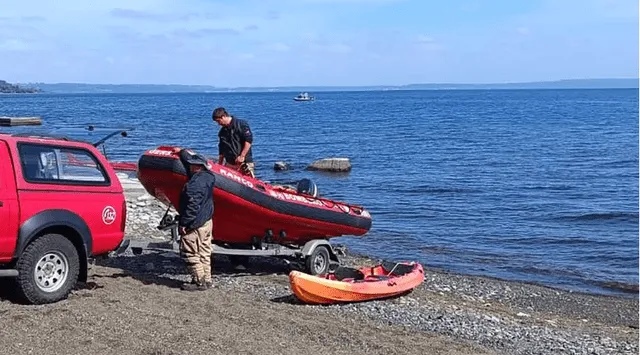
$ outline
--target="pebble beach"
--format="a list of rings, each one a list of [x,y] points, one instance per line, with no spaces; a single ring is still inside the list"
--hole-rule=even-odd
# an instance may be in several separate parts
[[[141,256],[128,252],[121,256],[97,260],[90,271],[88,283],[77,288],[68,299],[53,305],[33,306],[18,305],[3,297],[0,303],[0,335],[3,345],[0,354],[64,353],[125,354],[298,354],[302,353],[361,354],[638,354],[638,299],[585,294],[558,290],[537,285],[455,274],[425,268],[425,282],[408,295],[393,299],[354,304],[323,306],[301,304],[290,291],[287,278],[289,266],[277,259],[253,258],[246,270],[234,270],[224,256],[215,256],[213,269],[215,288],[204,292],[186,293],[179,290],[180,283],[189,279],[177,254],[164,251],[145,250]],[[169,236],[155,228],[165,209],[134,181],[124,178],[123,182],[128,200],[127,237],[136,240],[164,241]],[[347,249],[342,261],[349,266],[373,265],[381,261],[361,255],[353,255]]]

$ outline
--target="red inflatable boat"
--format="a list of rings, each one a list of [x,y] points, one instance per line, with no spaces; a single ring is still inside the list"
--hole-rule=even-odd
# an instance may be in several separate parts
[[[231,244],[246,244],[255,243],[255,238],[261,239],[266,235],[272,235],[275,242],[281,244],[302,244],[313,239],[323,239],[345,235],[361,236],[368,232],[372,222],[369,212],[362,207],[317,197],[315,186],[307,180],[306,188],[295,191],[285,188],[271,185],[260,180],[245,176],[238,172],[209,160],[211,170],[216,176],[214,195],[215,206],[214,215],[214,240]],[[179,206],[180,191],[187,180],[185,168],[171,146],[161,146],[145,152],[138,161],[137,172],[138,179],[150,194],[166,204]]]

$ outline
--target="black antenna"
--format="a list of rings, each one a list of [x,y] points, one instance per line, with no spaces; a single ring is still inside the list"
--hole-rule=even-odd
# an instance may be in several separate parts
[[[97,147],[105,142],[110,138],[118,134],[123,135],[121,136],[126,137],[128,136],[127,132],[123,130],[124,131],[117,131],[110,134],[104,137],[98,141],[92,144],[95,146],[93,147]]]

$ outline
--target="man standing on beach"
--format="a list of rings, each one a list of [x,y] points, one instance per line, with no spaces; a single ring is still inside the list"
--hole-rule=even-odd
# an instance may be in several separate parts
[[[214,201],[213,196],[215,181],[215,175],[209,171],[206,159],[182,148],[179,152],[180,159],[186,169],[189,179],[181,192],[179,207],[179,227],[181,255],[185,261],[188,269],[192,276],[192,281],[182,285],[182,289],[188,291],[205,290],[212,287],[211,266]]]
[[[219,159],[218,163],[236,169],[244,174],[255,178],[255,167],[252,156],[253,134],[247,121],[229,115],[225,108],[219,107],[213,111],[212,116],[213,121],[219,124],[221,127],[218,134],[219,138]]]

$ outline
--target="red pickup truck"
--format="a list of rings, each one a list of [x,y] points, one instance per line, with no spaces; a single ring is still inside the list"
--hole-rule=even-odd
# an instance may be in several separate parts
[[[126,249],[124,236],[126,216],[126,205],[123,188],[111,165],[104,155],[91,143],[59,137],[22,134],[0,134],[0,224],[0,276],[11,277],[21,298],[31,304],[39,304],[56,302],[67,297],[78,281],[86,281],[89,261],[94,257]]]

